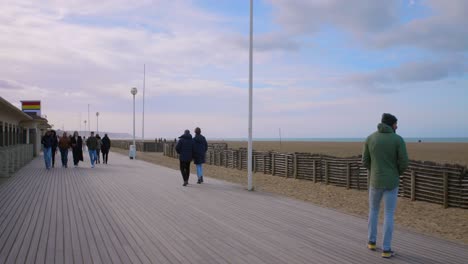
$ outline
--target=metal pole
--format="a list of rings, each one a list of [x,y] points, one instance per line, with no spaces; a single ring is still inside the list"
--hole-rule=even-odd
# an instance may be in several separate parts
[[[144,71],[143,88],[143,106],[142,123],[142,142],[144,142],[144,128],[145,120],[144,122],[145,116],[145,63],[144,65]]]
[[[135,150],[136,150],[135,135],[135,95],[133,95],[133,145],[135,146]]]
[[[249,115],[248,132],[249,136],[248,141],[248,190],[253,191],[254,189],[252,175],[252,119],[252,115],[253,103],[252,99],[253,93],[253,0],[250,0],[250,34],[249,57]]]
[[[90,104],[88,104],[88,130],[90,133],[90,122],[91,124],[90,119]]]

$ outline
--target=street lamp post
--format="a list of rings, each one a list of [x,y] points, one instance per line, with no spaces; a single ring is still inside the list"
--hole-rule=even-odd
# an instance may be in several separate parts
[[[135,156],[132,158],[135,158],[136,154],[136,150],[135,133],[135,96],[137,93],[137,88],[133,87],[131,90],[131,94],[133,95],[133,145],[135,149]]]
[[[99,132],[99,123],[98,122],[99,112],[96,112],[96,117],[97,125],[96,129],[97,133],[96,131],[97,135]]]
[[[253,42],[253,0],[250,0],[250,32],[249,55],[249,110],[248,133],[248,188],[249,192],[254,190],[253,182],[252,167],[252,153],[252,121],[253,99]]]
[[[86,123],[87,125],[87,120],[84,120],[85,133],[84,133],[86,136],[87,132],[86,129],[87,131]]]

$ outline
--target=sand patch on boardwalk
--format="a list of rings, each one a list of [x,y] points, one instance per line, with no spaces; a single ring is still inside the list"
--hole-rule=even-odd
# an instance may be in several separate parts
[[[348,190],[344,188],[321,184],[305,180],[300,180],[262,174],[256,172],[254,176],[256,189],[262,191],[278,194],[312,203],[320,206],[338,210],[342,212],[358,216],[367,219],[368,207],[367,191]],[[407,199],[399,198],[395,219],[396,224],[401,227],[450,240],[468,244],[468,210],[455,208],[443,209],[441,205],[437,205],[423,202],[412,202]],[[247,182],[246,172],[235,169],[232,169],[204,164],[204,170],[205,176],[240,184],[246,186]],[[136,156],[140,159],[156,164],[174,169],[179,170],[179,160],[163,156],[161,153],[140,153]],[[113,151],[126,155],[128,154],[128,150],[116,149],[114,147]],[[196,183],[196,178],[191,177],[190,183]],[[192,163],[191,172],[196,173],[195,167]],[[112,159],[110,156],[110,164]]]

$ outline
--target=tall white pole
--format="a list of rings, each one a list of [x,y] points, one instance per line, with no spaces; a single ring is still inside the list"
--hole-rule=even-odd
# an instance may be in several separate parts
[[[90,134],[90,123],[91,125],[90,118],[90,104],[88,104],[88,130]]]
[[[249,58],[249,118],[248,131],[249,135],[248,142],[248,190],[253,191],[254,189],[252,175],[252,119],[252,115],[253,103],[252,99],[253,95],[253,0],[250,0],[250,35]]]
[[[145,119],[144,121],[145,117],[145,63],[144,65],[144,70],[143,87],[143,105],[142,122],[142,142],[144,142],[144,129]]]
[[[133,94],[133,144],[135,147],[135,152],[136,150],[135,135],[135,94]]]

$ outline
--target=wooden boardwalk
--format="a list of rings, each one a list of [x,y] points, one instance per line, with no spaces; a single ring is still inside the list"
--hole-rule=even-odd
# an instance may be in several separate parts
[[[367,229],[366,220],[298,201],[262,192],[247,192],[240,186],[212,179],[206,179],[203,185],[192,184],[187,187],[181,187],[182,180],[179,172],[137,160],[133,161],[122,155],[111,153],[109,165],[99,165],[94,169],[89,168],[89,163],[82,163],[80,168],[56,168],[49,171],[45,170],[42,159],[38,158],[16,173],[14,177],[0,186],[0,263],[391,263],[468,263],[468,247],[439,239],[397,229],[394,235],[394,247],[398,255],[392,260],[381,259],[379,253],[369,251],[365,248]],[[196,181],[192,174],[191,183]]]

